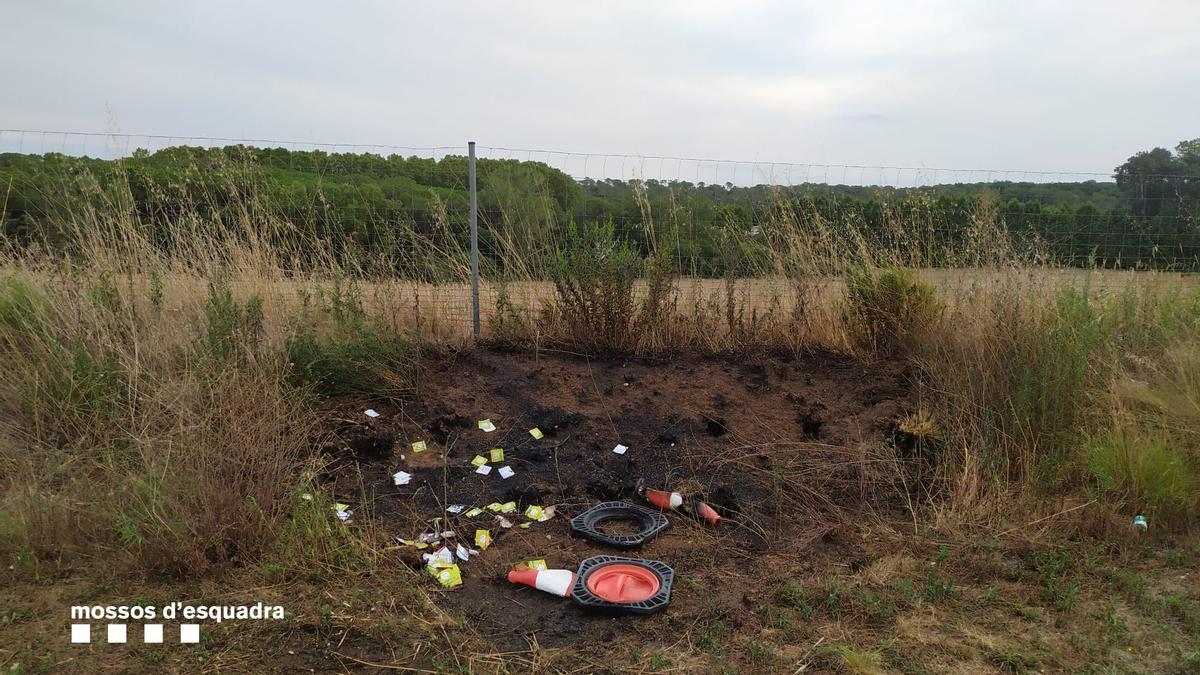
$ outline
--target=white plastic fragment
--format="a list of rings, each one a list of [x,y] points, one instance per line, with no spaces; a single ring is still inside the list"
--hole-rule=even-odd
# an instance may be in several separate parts
[[[556,508],[554,505],[543,508],[541,514],[537,518],[537,522],[544,522],[554,517]]]
[[[502,467],[498,470],[499,475],[504,479],[507,479],[511,477],[515,474],[514,470],[510,467],[506,465]]]
[[[507,529],[511,528],[514,524],[506,518],[498,515],[496,518],[502,528]]]
[[[487,475],[491,473],[492,467],[489,465],[485,464],[477,467],[475,472],[482,475]]]
[[[368,409],[364,411],[365,415],[372,418],[376,418],[380,417],[380,413],[373,409]]]
[[[456,514],[463,512],[467,507],[467,505],[461,504],[455,504],[447,507],[446,509],[447,513]]]
[[[621,455],[625,454],[628,449],[626,445],[618,444],[613,449],[613,453]]]
[[[396,486],[400,486],[408,484],[411,481],[412,475],[404,471],[399,471],[393,475],[394,482]]]
[[[493,422],[489,419],[480,420],[477,424],[478,428],[486,432],[491,432],[496,430],[496,427]]]
[[[469,561],[469,549],[462,544],[458,544],[455,551],[455,555],[462,561]]]
[[[427,553],[422,555],[422,559],[427,563],[433,563],[435,562],[447,564],[453,564],[454,558],[454,553],[447,547],[443,546],[434,553],[431,554]]]

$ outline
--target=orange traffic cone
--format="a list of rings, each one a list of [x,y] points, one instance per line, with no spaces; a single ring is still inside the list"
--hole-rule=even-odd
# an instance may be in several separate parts
[[[526,585],[539,590],[564,597],[569,596],[576,576],[573,571],[561,569],[548,569],[542,570],[532,568],[509,571],[507,577],[509,582]]]
[[[710,505],[698,499],[693,499],[691,505],[694,512],[705,519],[708,523],[715,526],[723,519]]]
[[[680,493],[660,490],[648,489],[644,491],[644,497],[653,504],[663,509],[669,510],[677,508],[684,503],[684,499]]]

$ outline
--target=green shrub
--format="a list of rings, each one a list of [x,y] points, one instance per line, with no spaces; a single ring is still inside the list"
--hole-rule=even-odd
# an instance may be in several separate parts
[[[910,344],[912,340],[930,329],[940,318],[942,309],[933,289],[927,282],[917,278],[911,270],[896,268],[878,270],[865,268],[850,273],[847,278],[847,288],[843,311],[848,329],[860,346],[873,351],[889,352]]]
[[[262,333],[263,314],[261,297],[254,293],[244,304],[234,299],[231,288],[226,283],[210,282],[204,312],[205,321],[199,337],[200,349],[215,362],[224,363],[232,359],[243,360],[254,353]]]
[[[285,341],[291,381],[297,385],[311,387],[316,393],[326,396],[362,393],[395,395],[408,388],[414,362],[410,355],[411,347],[407,341],[385,329],[365,314],[356,290],[338,282],[329,295],[323,297],[318,310],[319,316],[307,311]]]
[[[1086,458],[1088,470],[1100,492],[1125,504],[1130,510],[1163,521],[1191,518],[1200,506],[1200,466],[1185,448],[1165,435],[1152,432],[1140,434],[1125,430],[1113,430],[1096,435],[1088,445]]]
[[[592,223],[580,229],[572,222],[568,224],[565,244],[558,252],[551,270],[556,293],[554,312],[563,323],[564,334],[569,341],[583,348],[597,351],[626,349],[634,344],[632,329],[635,307],[633,285],[640,268],[640,260],[628,242],[617,239],[612,221],[605,224]]]

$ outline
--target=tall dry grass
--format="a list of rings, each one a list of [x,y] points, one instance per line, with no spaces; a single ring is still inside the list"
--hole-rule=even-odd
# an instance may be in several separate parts
[[[362,393],[403,396],[410,380],[412,345],[422,340],[465,341],[469,335],[468,258],[454,238],[409,240],[395,252],[422,272],[411,278],[380,277],[326,240],[296,236],[299,228],[272,215],[234,179],[217,199],[234,218],[218,226],[184,203],[173,211],[171,247],[160,245],[161,214],[138,214],[121,191],[90,192],[69,178],[47,229],[69,234],[65,248],[6,244],[0,263],[0,436],[0,546],[19,570],[40,574],[95,560],[126,560],[133,569],[188,573],[252,561],[294,559],[310,566],[354,550],[311,482],[316,396]],[[636,255],[605,225],[550,223],[531,194],[537,232],[522,232],[517,211],[491,234],[505,249],[506,265],[483,282],[484,336],[518,345],[649,354],[734,353],[751,349],[835,349],[867,358],[907,358],[915,367],[913,411],[898,428],[915,439],[913,457],[889,447],[910,494],[925,498],[939,523],[992,523],[1050,503],[1047,493],[1096,499],[1114,511],[1144,511],[1170,524],[1190,525],[1194,520],[1197,468],[1195,353],[1200,303],[1194,280],[1179,276],[1058,270],[1039,251],[1018,249],[989,201],[981,200],[968,238],[946,242],[920,211],[887,212],[887,232],[866,232],[851,213],[836,223],[781,197],[771,221],[752,233],[728,227],[720,250],[731,275],[723,279],[688,278],[673,235],[689,226],[685,211],[657,214],[642,200],[649,257]],[[949,261],[957,268],[929,268],[930,260]]]

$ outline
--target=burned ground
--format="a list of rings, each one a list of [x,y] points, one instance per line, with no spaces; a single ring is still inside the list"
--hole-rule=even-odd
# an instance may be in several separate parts
[[[574,569],[584,557],[618,552],[570,535],[568,520],[601,500],[637,499],[636,482],[703,497],[726,518],[715,530],[681,513],[670,513],[672,527],[631,555],[667,562],[677,573],[672,602],[665,615],[644,619],[639,632],[684,622],[714,606],[750,611],[765,579],[777,579],[782,570],[801,570],[819,561],[862,564],[852,545],[839,539],[839,528],[863,510],[894,509],[890,499],[878,495],[872,459],[887,442],[905,408],[909,374],[900,362],[865,362],[827,353],[667,362],[591,359],[556,353],[517,353],[482,349],[427,356],[415,397],[401,405],[363,399],[344,403],[340,424],[325,448],[332,460],[325,476],[338,500],[350,504],[359,520],[371,519],[390,535],[411,538],[421,533],[449,529],[468,540],[478,527],[492,530],[494,544],[462,567],[463,586],[444,592],[429,578],[443,606],[456,610],[500,649],[527,649],[531,637],[544,647],[603,641],[632,620],[589,616],[570,602],[506,582],[502,576],[516,562],[540,558],[553,567]],[[445,513],[448,504],[482,505],[506,501],[558,508],[553,520],[504,530],[490,511],[472,518]],[[476,474],[469,460],[495,447],[503,448],[514,477]],[[414,474],[410,485],[394,486],[391,475],[400,469]],[[400,559],[417,569],[421,564],[417,549],[405,549]],[[429,450],[415,455],[408,447],[415,440],[426,440]],[[487,434],[475,425],[490,418],[499,429]],[[362,415],[367,406],[383,414],[375,420]],[[611,452],[618,442],[630,448],[623,456]],[[535,426],[545,434],[539,441],[528,433]],[[519,512],[508,517],[514,524],[527,521]]]

